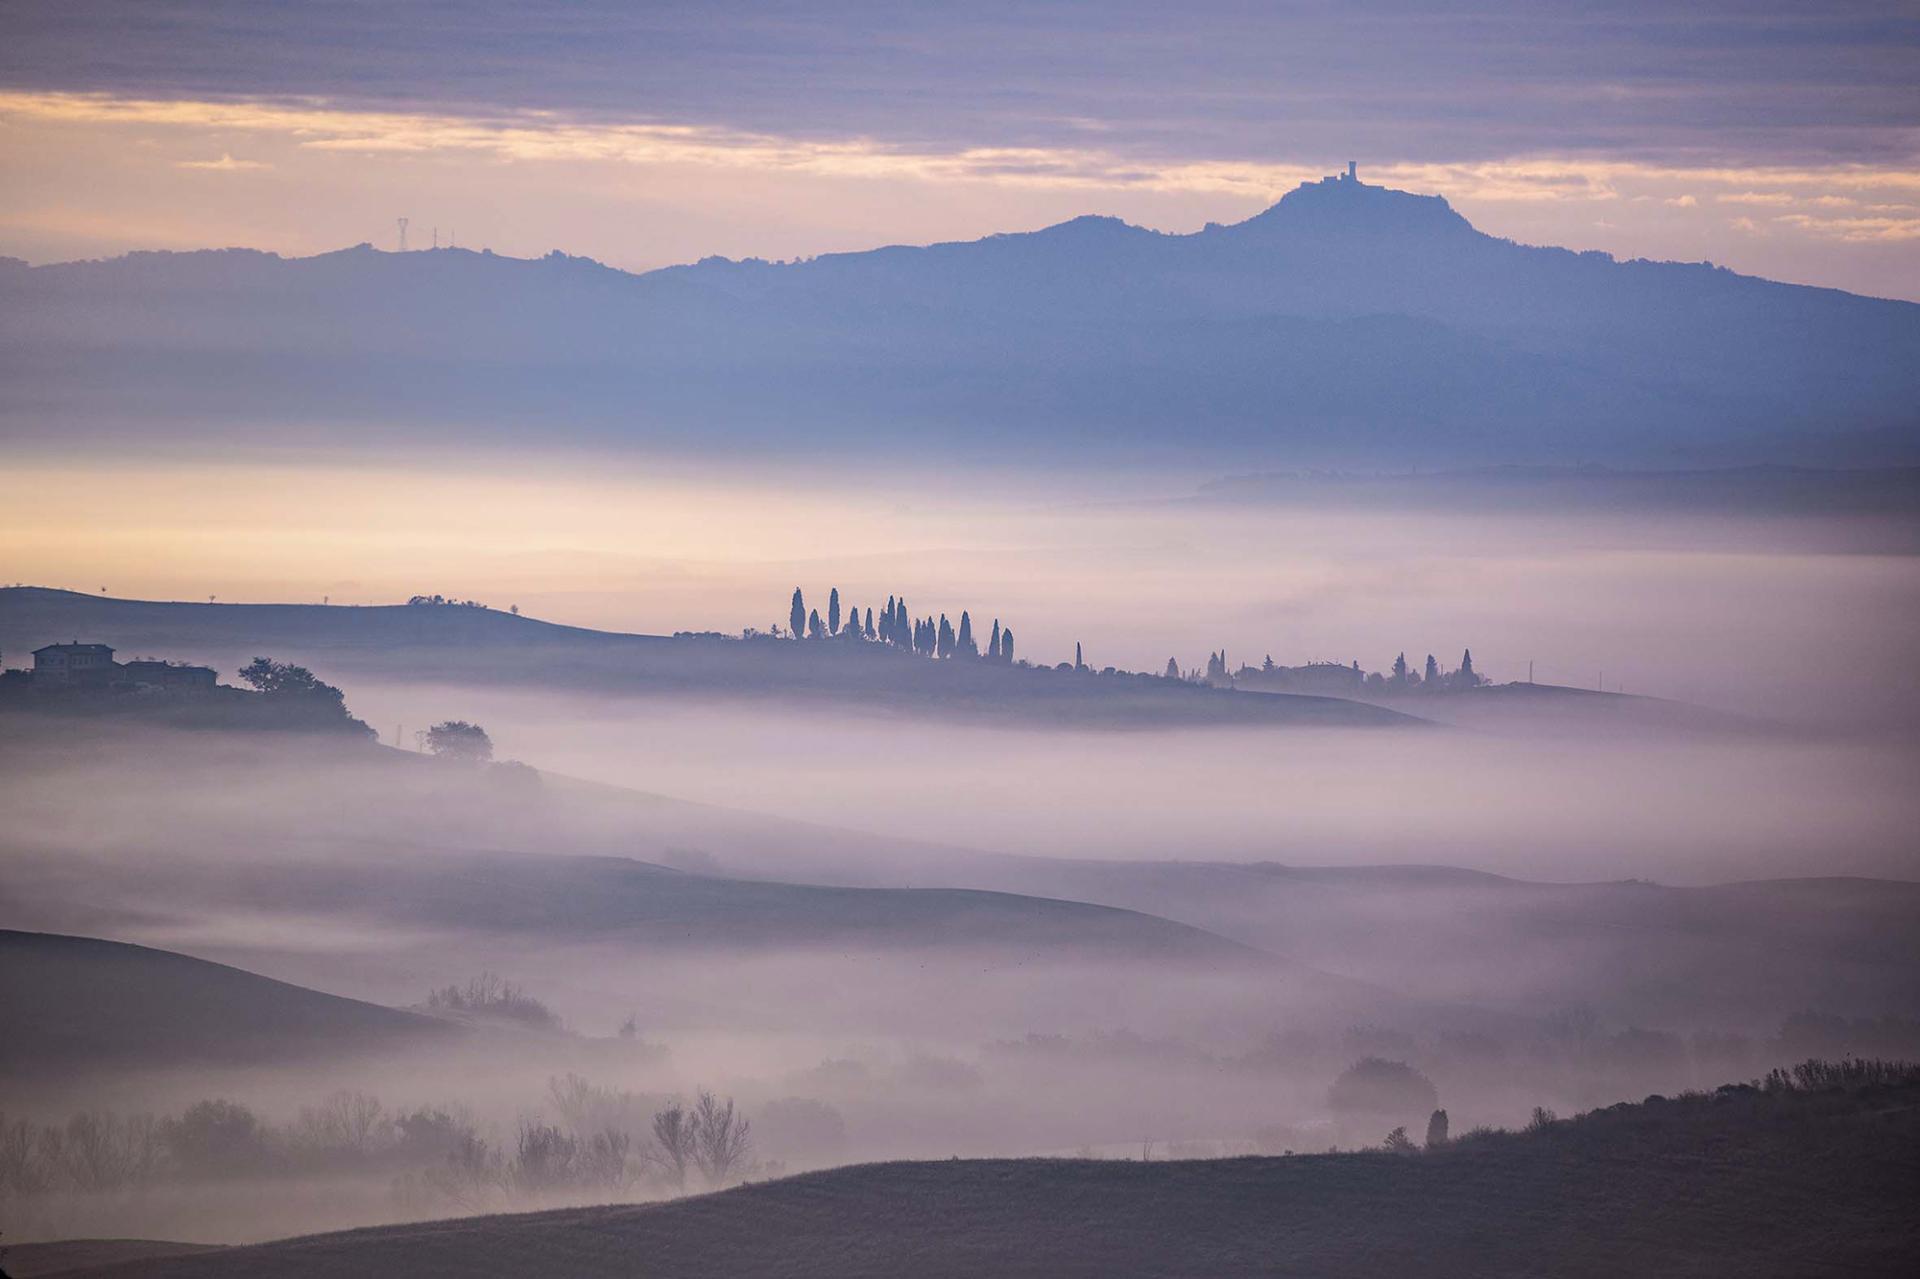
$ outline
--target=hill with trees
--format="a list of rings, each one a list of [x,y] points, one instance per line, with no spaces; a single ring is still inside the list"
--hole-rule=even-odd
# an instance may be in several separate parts
[[[959,622],[911,617],[899,599],[883,639],[877,615],[875,641],[853,642],[850,624],[830,633],[823,619],[814,638],[836,642],[794,643],[773,633],[634,635],[556,625],[481,606],[431,601],[385,606],[190,603],[122,600],[38,587],[0,587],[0,651],[21,653],[55,635],[85,634],[125,648],[190,653],[202,660],[241,666],[261,651],[285,655],[335,678],[355,674],[456,683],[464,679],[610,694],[696,695],[761,699],[767,696],[1020,723],[1119,728],[1188,725],[1414,727],[1419,719],[1388,709],[1322,696],[1256,697],[1077,663],[1060,668],[1033,665],[1013,656],[1013,638],[1001,627],[998,651],[979,652],[969,613]]]

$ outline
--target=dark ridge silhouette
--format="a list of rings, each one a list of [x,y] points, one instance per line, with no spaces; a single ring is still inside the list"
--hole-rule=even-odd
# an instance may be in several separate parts
[[[294,1279],[434,1275],[702,1276],[858,1279],[900,1276],[1250,1276],[1673,1275],[1700,1276],[1906,1275],[1920,1246],[1920,1219],[1911,1209],[1920,1181],[1920,1085],[1893,1082],[1820,1089],[1734,1087],[1674,1100],[1654,1097],[1511,1134],[1458,1134],[1433,1150],[1198,1161],[972,1160],[867,1165],[822,1172],[659,1205],[599,1207],[373,1228],[134,1263],[89,1274],[181,1279],[268,1274]]]
[[[431,1018],[308,989],[176,953],[101,939],[0,930],[0,1006],[7,1010],[9,1030],[0,1040],[0,1069],[17,1076],[58,1073],[83,1067],[245,1063],[304,1060],[412,1045],[458,1031]]]
[[[634,276],[561,253],[530,262],[459,250],[390,254],[364,246],[300,260],[236,249],[0,270],[0,410],[18,421],[16,436],[169,420],[168,431],[282,433],[319,421],[381,439],[397,424],[463,438],[565,437],[693,448],[752,441],[787,450],[1083,459],[1091,446],[1109,461],[1186,449],[1382,465],[1515,461],[1915,462],[1920,443],[1920,305],[1769,282],[1704,264],[1658,263],[1515,244],[1477,232],[1444,201],[1344,179],[1304,185],[1249,221],[1172,236],[1088,216],[1032,233],[774,263],[715,259]]]

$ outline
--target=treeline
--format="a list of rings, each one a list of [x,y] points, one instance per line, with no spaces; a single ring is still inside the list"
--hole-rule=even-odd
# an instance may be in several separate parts
[[[522,1119],[505,1141],[488,1134],[466,1107],[455,1104],[392,1111],[370,1094],[344,1089],[300,1109],[292,1121],[275,1124],[241,1102],[222,1098],[202,1100],[169,1117],[82,1110],[63,1122],[41,1123],[0,1114],[0,1200],[15,1201],[46,1195],[119,1193],[173,1185],[356,1174],[392,1177],[393,1193],[411,1209],[454,1206],[480,1213],[532,1202],[718,1188],[770,1167],[756,1161],[752,1126],[732,1101],[699,1089],[690,1103],[671,1097],[646,1098],[597,1086],[572,1073],[551,1078],[543,1111]]]
[[[1464,651],[1459,665],[1451,670],[1443,669],[1433,654],[1427,654],[1423,671],[1411,667],[1404,652],[1398,655],[1387,672],[1364,671],[1359,662],[1312,661],[1296,666],[1279,665],[1269,653],[1260,665],[1243,664],[1236,670],[1230,668],[1225,650],[1209,653],[1205,669],[1182,669],[1176,658],[1170,658],[1164,672],[1167,678],[1228,688],[1238,683],[1277,688],[1296,687],[1304,690],[1361,692],[1382,695],[1407,692],[1436,692],[1475,688],[1491,682],[1475,670],[1470,649]]]
[[[982,660],[1010,664],[1015,661],[1014,633],[996,618],[992,623],[984,653],[981,649],[968,611],[963,610],[956,626],[945,613],[914,618],[904,598],[890,595],[878,617],[870,606],[864,613],[857,604],[843,611],[838,587],[830,589],[826,617],[807,605],[802,588],[796,587],[791,598],[787,627],[774,624],[773,635],[798,640],[837,640],[884,643],[928,658]]]

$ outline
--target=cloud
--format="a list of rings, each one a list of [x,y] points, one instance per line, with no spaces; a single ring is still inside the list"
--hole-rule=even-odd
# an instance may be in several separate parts
[[[1698,206],[1697,198],[1691,194],[1683,194],[1683,195],[1666,200],[1667,204],[1682,208],[1693,208]]]
[[[1920,239],[1920,216],[1900,217],[1880,216],[1872,217],[1822,218],[1802,214],[1780,215],[1776,220],[1810,233],[1853,243],[1898,243]]]
[[[1251,159],[1152,157],[1095,146],[961,147],[906,146],[864,137],[799,137],[706,125],[579,118],[545,111],[476,115],[346,110],[324,100],[281,101],[128,99],[105,94],[0,92],[0,120],[100,127],[131,126],[272,135],[302,150],[396,157],[462,155],[502,164],[566,162],[761,170],[831,177],[978,183],[1061,189],[1125,189],[1270,198],[1332,167],[1325,163],[1265,162]],[[1835,166],[1820,168],[1688,168],[1573,156],[1449,163],[1391,162],[1367,166],[1374,181],[1485,202],[1537,203],[1617,200],[1627,184],[1735,185],[1744,188],[1714,197],[1726,203],[1792,204],[1793,194],[1743,189],[1758,183],[1920,193],[1920,170]],[[224,154],[218,161],[183,162],[185,167],[230,171],[259,165]]]
[[[176,167],[195,170],[219,172],[233,172],[259,170],[271,168],[270,164],[257,161],[237,159],[229,153],[223,153],[218,160],[184,160],[176,162]]]

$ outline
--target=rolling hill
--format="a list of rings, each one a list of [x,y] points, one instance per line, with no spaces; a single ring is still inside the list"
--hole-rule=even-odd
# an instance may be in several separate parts
[[[326,421],[336,438],[565,439],[702,450],[748,446],[786,452],[1114,462],[1184,453],[1370,466],[1498,461],[1913,461],[1920,446],[1920,306],[1738,276],[1709,264],[1657,263],[1520,245],[1478,233],[1442,199],[1334,179],[1302,185],[1256,218],[1187,235],[1160,234],[1100,216],[972,242],[835,254],[789,263],[712,259],[635,276],[558,253],[530,262],[453,249],[390,255],[365,246],[297,261],[239,249],[38,266],[0,263],[0,406],[16,439],[63,439],[91,431],[277,437]]]
[[[0,930],[0,1006],[6,1009],[10,1030],[0,1042],[0,1068],[18,1078],[101,1066],[219,1064],[301,1060],[404,1046],[459,1033],[445,1023],[391,1008],[330,995],[179,954],[95,938]]]
[[[86,1274],[179,1279],[268,1274],[294,1279],[494,1275],[791,1277],[996,1276],[1490,1276],[1553,1275],[1773,1276],[1909,1274],[1920,1247],[1920,1089],[1909,1083],[1816,1092],[1740,1090],[1614,1107],[1524,1133],[1468,1139],[1420,1156],[1381,1153],[1175,1162],[1040,1160],[876,1164],[828,1171],[660,1205],[601,1207],[367,1229],[191,1255],[142,1259]]]
[[[412,605],[364,607],[282,604],[222,604],[121,600],[37,587],[0,587],[0,651],[17,653],[79,635],[123,650],[205,661],[229,670],[262,653],[312,664],[328,679],[357,674],[448,683],[516,684],[618,695],[686,695],[823,700],[875,709],[1058,726],[1132,728],[1199,725],[1415,727],[1419,719],[1393,710],[1319,696],[1249,696],[1146,676],[1116,676],[979,662],[922,660],[886,644],[619,634],[557,625],[483,608]]]

